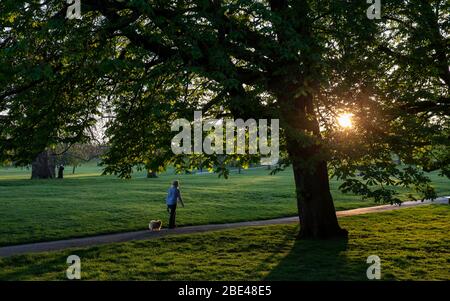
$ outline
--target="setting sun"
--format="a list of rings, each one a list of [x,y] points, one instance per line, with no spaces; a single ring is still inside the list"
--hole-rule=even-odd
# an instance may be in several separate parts
[[[352,118],[353,114],[349,113],[343,113],[345,114],[340,114],[337,119],[339,125],[344,128],[350,128],[353,126],[352,122]]]

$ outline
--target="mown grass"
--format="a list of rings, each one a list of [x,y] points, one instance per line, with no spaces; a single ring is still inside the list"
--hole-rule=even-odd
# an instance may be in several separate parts
[[[187,207],[179,210],[177,218],[178,225],[188,225],[233,222],[264,219],[296,215],[296,208],[292,170],[287,170],[272,176],[266,169],[247,170],[240,174],[234,173],[226,180],[213,175],[174,175],[172,171],[161,175],[156,179],[146,179],[144,173],[136,173],[133,179],[125,180],[110,176],[100,176],[100,167],[90,165],[78,169],[74,176],[67,172],[65,180],[29,180],[30,171],[25,169],[0,169],[0,246],[30,242],[54,240],[66,238],[145,229],[150,219],[160,219],[167,225],[167,216],[164,199],[171,182],[175,178],[180,179],[182,192]],[[338,190],[339,182],[331,181],[331,187],[337,210],[341,210],[374,205],[373,202],[363,200],[358,196],[341,194]],[[441,193],[450,194],[450,182],[433,174],[433,180],[437,189]]]
[[[418,207],[380,213],[340,218],[340,224],[350,231],[349,241],[299,241],[295,239],[298,229],[297,225],[285,225],[252,227],[198,234],[174,236],[153,240],[113,244],[82,249],[74,249],[49,253],[18,256],[0,259],[0,280],[64,280],[67,267],[66,257],[74,253],[81,258],[81,280],[367,280],[366,271],[369,266],[366,262],[368,255],[378,255],[381,260],[381,280],[450,280],[450,205],[428,205]]]

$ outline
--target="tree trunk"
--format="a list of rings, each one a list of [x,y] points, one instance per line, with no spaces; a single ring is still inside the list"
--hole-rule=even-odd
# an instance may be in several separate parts
[[[311,159],[311,166],[307,168],[296,160],[293,161],[294,176],[296,188],[297,204],[300,223],[300,229],[299,238],[312,239],[325,239],[341,237],[348,237],[347,231],[339,227],[332,196],[330,192],[327,165],[325,161],[314,162],[314,159]],[[302,155],[298,153],[294,155]]]
[[[32,165],[32,174],[31,178],[34,179],[44,179],[55,178],[55,159],[53,154],[48,151],[44,151],[39,154],[33,162]]]
[[[299,237],[306,239],[325,239],[337,237],[348,237],[348,232],[340,228],[337,219],[333,201],[330,191],[326,158],[322,146],[320,130],[313,102],[313,90],[318,87],[316,80],[320,77],[321,73],[317,68],[319,61],[313,54],[317,51],[316,56],[320,57],[320,47],[314,43],[311,26],[310,11],[308,1],[297,1],[296,25],[292,25],[303,39],[307,46],[302,56],[294,59],[288,58],[279,58],[276,64],[284,69],[276,68],[269,83],[277,97],[280,110],[280,122],[285,131],[288,155],[293,165],[300,225]],[[269,1],[271,10],[284,21],[274,26],[280,47],[291,48],[292,36],[283,24],[292,22],[292,17],[288,9],[288,1]],[[298,65],[301,60],[302,66]]]
[[[294,97],[295,93],[291,93],[282,112],[283,123],[286,129],[287,143],[287,151],[292,162],[296,188],[297,204],[300,223],[300,229],[299,238],[306,239],[316,239],[345,238],[348,236],[348,232],[339,226],[331,193],[330,192],[327,164],[322,149],[319,125],[312,103],[313,99],[311,95],[305,95]]]
[[[75,164],[72,169],[72,174],[75,174],[76,166]]]
[[[58,179],[63,179],[64,175],[64,166],[60,165],[58,169]]]

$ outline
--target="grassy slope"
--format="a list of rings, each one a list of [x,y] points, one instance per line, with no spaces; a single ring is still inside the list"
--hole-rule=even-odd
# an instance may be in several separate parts
[[[16,244],[27,242],[52,240],[105,233],[145,229],[150,219],[162,219],[164,223],[167,218],[164,203],[165,194],[173,178],[180,178],[186,207],[178,212],[178,225],[185,225],[230,222],[247,220],[266,219],[296,214],[292,172],[286,171],[273,176],[268,175],[268,171],[263,169],[246,171],[241,175],[234,173],[228,180],[220,179],[215,175],[180,175],[166,174],[157,179],[146,179],[141,172],[133,180],[122,180],[111,176],[99,177],[100,168],[93,166],[80,168],[75,176],[68,174],[64,180],[29,180],[29,171],[17,169],[0,169],[0,245]],[[341,210],[373,205],[372,202],[361,200],[359,196],[343,195],[337,190],[338,182],[332,181],[332,190],[337,210]],[[440,193],[450,193],[449,181],[441,178],[433,177]]]
[[[348,244],[341,241],[324,242],[312,241],[296,241],[294,237],[298,230],[296,225],[253,227],[202,234],[175,236],[155,240],[113,244],[85,249],[75,249],[43,254],[17,256],[0,260],[0,279],[7,280],[65,280],[66,259],[69,254],[76,254],[81,257],[82,279],[111,280],[304,280],[366,280],[366,260],[369,255],[378,255],[381,259],[382,280],[450,280],[450,222],[450,207],[445,205],[430,205],[382,213],[341,218],[339,222],[351,232]]]

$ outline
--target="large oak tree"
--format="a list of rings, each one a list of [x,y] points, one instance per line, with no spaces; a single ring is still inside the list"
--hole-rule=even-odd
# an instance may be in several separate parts
[[[65,19],[67,5],[58,0],[16,2],[7,0],[0,3],[0,113],[0,159],[27,165],[37,154],[59,143],[69,144],[86,140],[86,129],[101,117],[109,119],[106,131],[111,147],[104,159],[105,171],[128,177],[137,164],[155,172],[170,163],[181,169],[191,166],[213,166],[225,176],[227,162],[235,162],[237,156],[220,157],[214,156],[174,156],[170,150],[170,121],[180,117],[192,119],[194,110],[201,110],[206,117],[261,118],[278,118],[281,124],[283,157],[280,168],[292,163],[301,226],[300,238],[325,238],[346,236],[347,232],[339,227],[329,185],[330,174],[344,181],[341,190],[354,192],[385,202],[399,202],[390,186],[413,186],[424,197],[435,197],[434,192],[423,171],[440,169],[449,175],[449,22],[447,1],[390,1],[383,4],[382,19],[367,19],[367,1],[249,0],[178,0],[174,1],[138,0],[82,0],[82,20]],[[352,129],[340,129],[336,124],[336,115],[346,112],[353,113],[354,125]],[[240,156],[240,162],[255,160],[255,156]],[[394,156],[407,165],[395,164]]]

